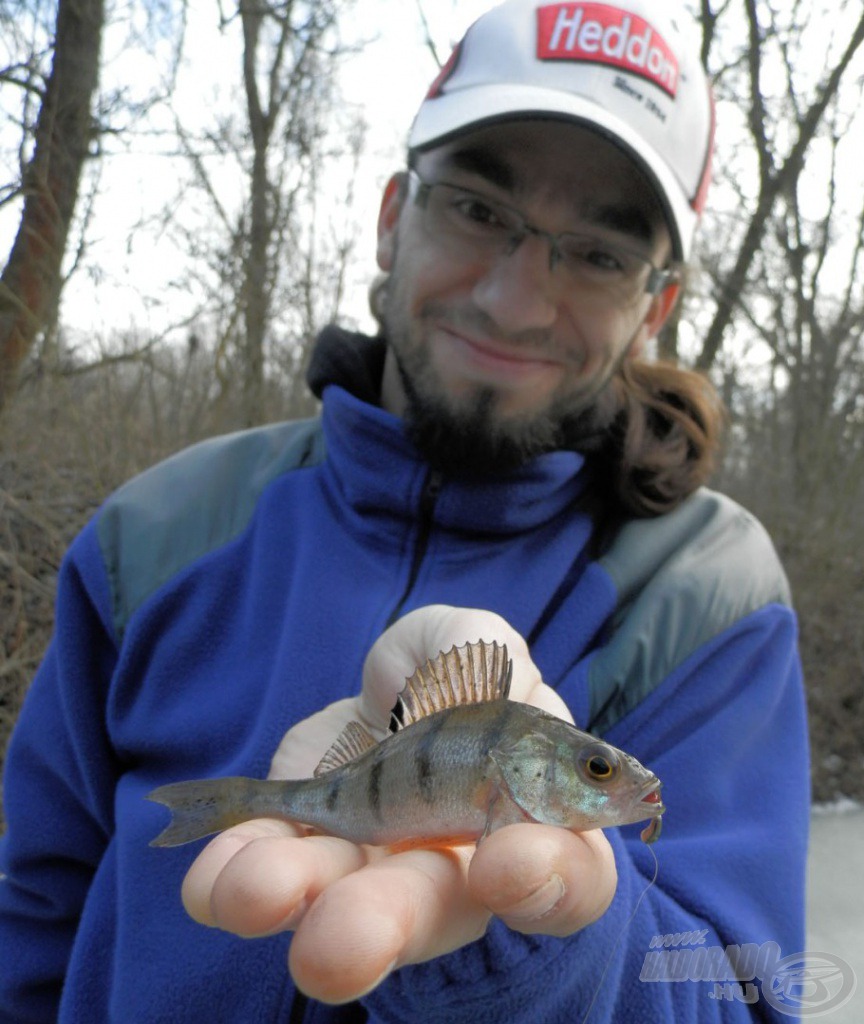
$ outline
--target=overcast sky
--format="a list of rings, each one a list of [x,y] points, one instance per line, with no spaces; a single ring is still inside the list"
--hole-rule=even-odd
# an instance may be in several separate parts
[[[119,152],[102,162],[100,188],[90,239],[89,273],[77,272],[64,296],[64,323],[98,335],[126,329],[161,332],[187,297],[172,292],[170,282],[178,280],[188,259],[159,232],[135,229],[136,223],[160,210],[176,185],[177,170],[156,155],[160,143],[141,138],[128,153]],[[380,191],[389,173],[400,166],[411,120],[437,68],[426,46],[417,0],[355,0],[353,15],[343,24],[345,42],[369,40],[360,53],[346,61],[342,85],[346,102],[360,106],[369,125],[365,153],[356,181],[356,216],[361,227],[345,308],[360,320],[365,314],[367,285],[374,272],[374,229]],[[200,111],[202,124],[226,104],[226,82],[240,83],[239,26],[232,35],[220,34],[214,0],[190,0],[186,42],[189,64],[179,80],[174,102],[186,121],[193,122]],[[442,60],[475,17],[493,5],[494,0],[420,0]],[[107,33],[104,50],[104,79],[107,87],[151,80],[161,63],[127,47],[127,26],[120,24]],[[7,253],[17,226],[18,208],[0,209],[0,244]],[[344,216],[344,182],[328,204],[336,220]],[[861,175],[861,161],[850,161],[843,169]],[[814,193],[816,206],[825,202],[822,180]],[[819,162],[818,146],[808,156],[814,166]],[[711,196],[718,205],[719,191]]]
[[[142,138],[127,152],[108,142],[113,155],[101,162],[99,193],[89,233],[88,273],[76,272],[63,296],[63,320],[67,326],[100,335],[131,328],[162,331],[166,321],[165,305],[147,300],[148,292],[171,299],[161,282],[178,277],[183,258],[160,234],[136,229],[139,220],[155,214],[172,193],[174,175],[159,156],[160,142]],[[361,107],[369,127],[365,156],[356,182],[357,214],[363,226],[347,306],[355,316],[364,316],[366,289],[374,270],[374,227],[380,191],[389,173],[401,164],[409,123],[437,69],[426,45],[416,0],[356,0],[352,14],[343,24],[344,41],[368,41],[360,53],[345,62],[343,88],[346,101]],[[180,75],[174,103],[191,124],[200,110],[203,124],[217,109],[227,81],[240,82],[240,46],[237,25],[233,37],[219,34],[217,5],[211,0],[190,0],[186,43],[188,69]],[[103,83],[106,88],[149,82],[160,67],[160,56],[128,49],[128,24],[109,26],[103,46]],[[492,6],[495,0],[422,0],[442,60],[467,27],[480,13]],[[21,211],[16,204],[0,209],[0,247],[8,254]],[[333,195],[332,208],[337,213],[341,196]]]
[[[102,161],[95,214],[89,233],[88,273],[76,272],[63,296],[63,321],[69,327],[97,335],[125,329],[161,331],[172,318],[165,305],[182,306],[183,295],[172,296],[164,282],[178,279],[184,257],[159,233],[135,228],[141,219],[154,215],[172,194],[174,173],[158,153],[163,143],[143,137],[127,152],[109,141],[113,155]],[[346,61],[342,85],[346,101],[361,107],[369,127],[364,159],[356,182],[358,219],[363,226],[346,306],[357,318],[365,315],[367,285],[374,272],[374,229],[380,191],[390,172],[400,166],[409,124],[437,68],[426,45],[416,0],[356,0],[352,16],[344,22],[343,35],[346,42],[369,40],[360,53]],[[218,109],[228,81],[240,82],[239,28],[235,24],[233,37],[220,34],[214,0],[190,0],[186,42],[188,67],[180,76],[173,101],[187,123],[195,123],[197,111],[204,125]],[[127,24],[109,26],[103,46],[103,84],[108,88],[151,81],[165,57],[127,48]],[[472,20],[493,5],[494,0],[422,0],[442,60]],[[16,206],[0,211],[0,246],[8,253],[21,211]],[[339,212],[340,194],[332,198],[333,213]],[[147,301],[154,293],[165,301]]]

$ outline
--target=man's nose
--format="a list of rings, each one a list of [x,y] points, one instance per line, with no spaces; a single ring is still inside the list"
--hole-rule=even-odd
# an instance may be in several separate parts
[[[475,304],[494,320],[500,328],[511,334],[533,329],[547,329],[553,326],[558,316],[562,299],[560,277],[554,273],[549,238],[530,232],[516,242],[513,247],[494,258],[477,281],[472,294]]]

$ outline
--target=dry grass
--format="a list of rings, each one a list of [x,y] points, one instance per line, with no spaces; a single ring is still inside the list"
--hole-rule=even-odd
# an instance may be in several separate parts
[[[72,538],[95,509],[108,484],[92,476],[88,447],[69,432],[69,405],[58,405],[59,396],[54,387],[24,396],[8,412],[0,430],[0,757],[4,753],[7,739],[28,684],[42,656],[53,624],[53,605],[56,577],[62,555]]]
[[[0,646],[0,756],[27,685],[40,660],[52,626],[55,576],[64,549],[72,534],[68,527],[86,518],[86,510],[75,508],[55,490],[52,494],[49,482],[53,474],[38,475],[37,468],[25,457],[0,457]]]

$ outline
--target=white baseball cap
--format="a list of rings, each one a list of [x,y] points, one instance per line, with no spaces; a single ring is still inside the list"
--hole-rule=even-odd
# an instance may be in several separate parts
[[[477,19],[468,31],[434,81],[415,118],[407,141],[411,152],[433,148],[461,134],[495,122],[525,118],[563,119],[593,129],[616,144],[635,162],[656,190],[671,232],[674,259],[687,260],[708,187],[714,130],[714,115],[710,86],[699,60],[699,45],[684,32],[689,17],[676,0],[614,0],[610,3],[508,0]]]

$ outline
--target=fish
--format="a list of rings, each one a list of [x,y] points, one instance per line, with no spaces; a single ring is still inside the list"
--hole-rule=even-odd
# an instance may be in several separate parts
[[[660,780],[634,757],[546,711],[509,698],[513,667],[505,645],[481,640],[454,647],[417,667],[397,699],[387,737],[379,741],[359,722],[350,722],[321,760],[312,777],[294,780],[263,780],[235,777],[174,782],[154,789],[147,797],[171,810],[172,820],[149,845],[168,848],[200,839],[255,817],[275,817],[306,825],[314,831],[358,843],[399,849],[478,842],[505,825],[533,821],[577,832],[650,820],[640,837],[647,843],[658,839],[664,807]]]

